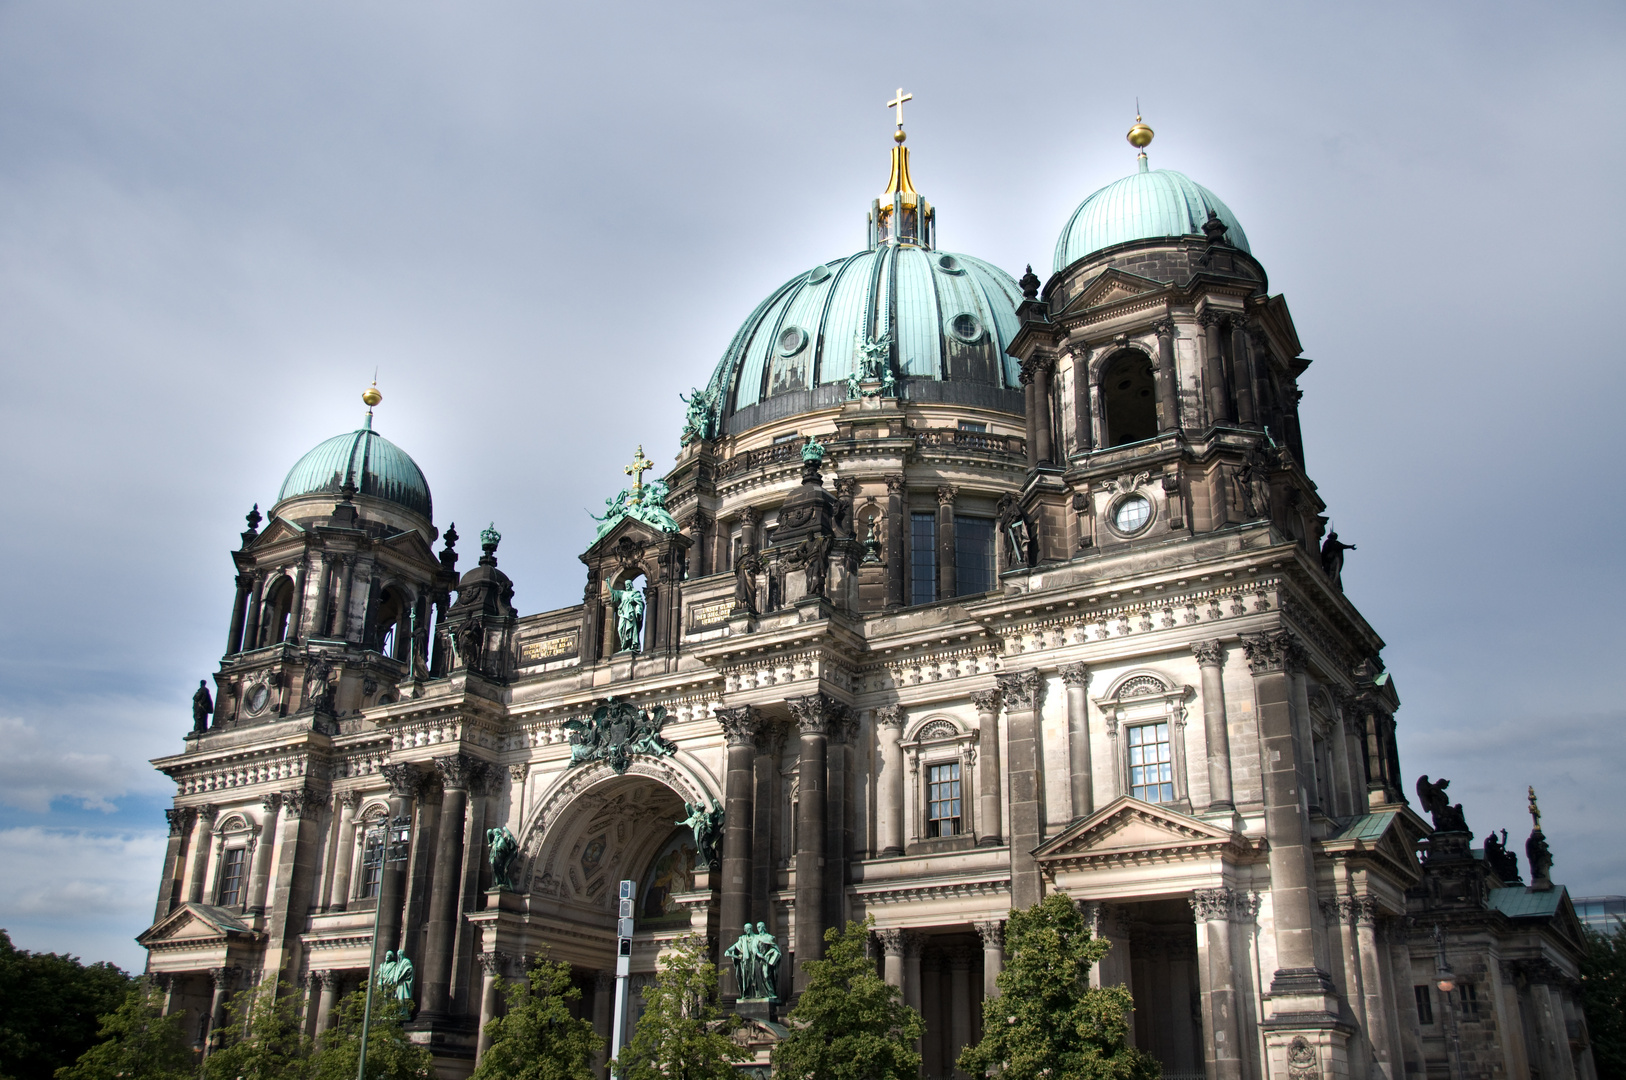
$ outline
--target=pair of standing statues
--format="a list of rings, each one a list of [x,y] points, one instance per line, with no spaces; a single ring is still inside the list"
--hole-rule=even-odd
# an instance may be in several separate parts
[[[783,953],[762,922],[757,922],[754,931],[751,923],[746,923],[740,936],[723,954],[732,962],[740,999],[777,1001],[777,975]]]

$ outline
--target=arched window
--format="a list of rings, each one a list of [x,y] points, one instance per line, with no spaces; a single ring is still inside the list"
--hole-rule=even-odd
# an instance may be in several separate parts
[[[380,594],[375,612],[371,645],[384,655],[399,659],[406,659],[409,633],[408,613],[411,601],[398,586],[392,585],[386,587]]]
[[[1109,360],[1102,370],[1100,396],[1102,412],[1103,447],[1114,447],[1155,437],[1158,431],[1156,407],[1156,393],[1152,362],[1145,354],[1135,350],[1124,350]]]
[[[291,580],[285,576],[279,578],[267,588],[262,609],[263,631],[259,640],[260,646],[269,645],[286,640],[289,629],[294,602],[294,588]]]

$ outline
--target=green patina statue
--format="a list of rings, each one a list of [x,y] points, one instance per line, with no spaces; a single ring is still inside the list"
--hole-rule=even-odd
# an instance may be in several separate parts
[[[611,588],[611,596],[616,608],[618,651],[640,652],[640,636],[646,604],[645,590],[630,588],[619,590]]]
[[[764,923],[757,922],[753,931],[752,924],[746,923],[740,936],[723,954],[732,962],[740,999],[777,1001],[777,973],[783,955],[772,934],[767,932]]]
[[[607,512],[602,516],[588,514],[598,523],[596,539],[602,537],[624,518],[630,517],[663,532],[678,532],[679,526],[665,506],[668,488],[665,482],[656,480],[644,485],[639,489],[623,489],[615,498],[606,500]]]
[[[488,830],[487,838],[490,849],[490,860],[494,886],[509,891],[518,892],[519,888],[512,876],[513,868],[518,856],[519,850],[516,838],[506,826],[501,826]]]
[[[397,954],[392,951],[387,951],[384,960],[379,964],[375,974],[377,986],[381,991],[392,994],[398,1001],[411,1002],[414,976],[414,966],[404,952]]]
[[[804,463],[819,463],[823,461],[826,453],[825,447],[816,441],[815,437],[810,434],[806,443],[801,451],[801,457]]]

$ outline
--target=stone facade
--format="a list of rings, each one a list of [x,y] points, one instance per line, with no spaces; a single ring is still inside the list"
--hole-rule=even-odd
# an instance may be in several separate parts
[[[1007,352],[1020,364],[1021,399],[874,386],[736,431],[701,422],[663,481],[677,531],[625,516],[586,549],[583,603],[520,616],[489,531],[477,567],[458,577],[455,538],[381,494],[286,498],[245,533],[214,722],[156,765],[178,784],[154,925],[142,938],[172,1003],[217,1026],[228,994],[275,976],[305,988],[309,1029],[327,1027],[337,998],[364,978],[373,936],[417,965],[415,1036],[434,1048],[445,1077],[465,1076],[484,1047],[478,1028],[500,1005],[493,984],[543,951],[577,970],[586,1014],[608,1034],[618,879],[639,883],[634,977],[647,980],[666,941],[692,928],[726,950],[746,921],[764,923],[786,950],[780,997],[794,997],[828,927],[873,918],[877,967],[926,1017],[925,1076],[947,1077],[997,989],[1007,912],[1057,890],[1076,898],[1114,947],[1094,977],[1132,987],[1135,1039],[1179,1079],[1593,1076],[1574,991],[1578,946],[1566,897],[1490,880],[1465,843],[1447,852],[1405,798],[1395,741],[1398,694],[1380,659],[1382,641],[1346,597],[1320,550],[1325,508],[1305,468],[1297,409],[1303,354],[1285,303],[1221,226],[1196,236],[1145,239],[1093,254],[1040,283],[1029,271]],[[1437,921],[1451,965],[1478,997],[1431,1001],[1436,1021],[1425,1025],[1421,992],[1435,983]],[[501,826],[518,837],[517,892],[493,888],[486,835]],[[717,858],[700,859],[683,819],[690,803],[724,809]],[[641,580],[647,604],[632,649],[620,629],[617,597]],[[611,699],[626,705],[627,725],[590,720]],[[383,828],[394,820],[405,841],[389,859]]]

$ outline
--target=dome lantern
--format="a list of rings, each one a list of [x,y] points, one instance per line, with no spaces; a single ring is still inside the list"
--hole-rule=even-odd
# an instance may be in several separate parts
[[[910,173],[909,150],[905,144],[907,138],[902,117],[903,104],[914,97],[899,88],[895,97],[886,106],[897,110],[897,123],[891,155],[891,169],[885,192],[873,202],[868,221],[869,247],[874,249],[884,245],[908,245],[931,249],[935,240],[935,208],[915,190]]]

